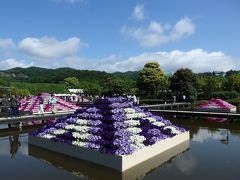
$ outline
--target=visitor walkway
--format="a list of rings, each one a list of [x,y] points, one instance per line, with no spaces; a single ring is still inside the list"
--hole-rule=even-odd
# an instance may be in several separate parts
[[[143,105],[139,107],[147,108],[162,109],[176,109],[189,107],[191,104],[192,103],[183,102],[181,103],[175,103],[163,104],[147,105]]]
[[[76,111],[59,111],[54,114],[49,112],[50,113],[44,113],[44,115],[34,114],[30,115],[26,115],[14,118],[6,117],[0,117],[0,124],[10,124],[24,122],[28,121],[43,120],[49,119],[57,117],[64,116],[71,114],[72,114]]]
[[[236,113],[227,113],[211,112],[207,112],[193,111],[189,111],[173,110],[167,110],[153,109],[149,109],[150,112],[154,112],[170,114],[180,115],[184,115],[201,116],[214,117],[218,117],[235,118],[240,118],[240,114]]]

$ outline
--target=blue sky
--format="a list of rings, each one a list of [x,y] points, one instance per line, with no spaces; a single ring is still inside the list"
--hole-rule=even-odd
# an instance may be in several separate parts
[[[94,0],[3,0],[0,3],[0,69],[4,70],[18,66],[20,67],[37,66],[52,68],[63,67],[69,67],[80,69],[98,70],[111,72],[118,71],[138,70],[143,68],[144,64],[149,61],[158,61],[165,72],[173,72],[177,69],[186,67],[191,68],[194,72],[198,72],[220,70],[240,69],[240,53],[239,49],[240,35],[240,13],[239,9],[240,5],[240,1],[236,0],[203,0],[199,1],[187,0],[152,0],[150,1],[124,0],[119,1],[109,0],[100,1]]]

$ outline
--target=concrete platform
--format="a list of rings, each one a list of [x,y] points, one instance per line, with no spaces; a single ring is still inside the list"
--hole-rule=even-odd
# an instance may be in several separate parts
[[[116,170],[122,172],[135,166],[166,151],[184,142],[189,140],[189,132],[186,132],[175,136],[158,142],[151,146],[148,146],[130,155],[125,155],[119,156],[110,154],[106,154],[98,152],[94,150],[84,148],[70,145],[45,139],[38,137],[29,136],[29,144],[36,146],[69,156],[80,159],[88,161],[96,164],[105,166]]]
[[[76,176],[82,177],[87,179],[110,180],[132,180],[141,179],[146,176],[149,172],[162,166],[170,162],[189,149],[189,141],[186,141],[154,157],[147,160],[123,172],[120,172],[116,170],[109,168],[105,166],[97,165],[93,163],[86,161],[78,159],[48,150],[29,144],[28,147],[28,154],[38,159],[42,160],[55,167],[69,172]]]

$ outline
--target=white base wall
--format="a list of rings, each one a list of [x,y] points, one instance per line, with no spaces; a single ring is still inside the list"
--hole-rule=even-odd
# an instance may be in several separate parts
[[[189,140],[189,132],[186,132],[175,136],[158,142],[151,146],[148,146],[130,155],[124,155],[120,156],[109,154],[101,153],[94,150],[57,142],[39,137],[29,136],[29,144],[30,144],[46,149],[67,155],[76,158],[81,159],[97,164],[109,167],[117,170],[122,172],[143,162],[168,150],[169,149],[173,148],[179,144]]]

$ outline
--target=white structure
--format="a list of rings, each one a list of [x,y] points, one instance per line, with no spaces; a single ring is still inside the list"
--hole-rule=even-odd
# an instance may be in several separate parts
[[[39,147],[53,151],[76,158],[85,160],[97,164],[106,166],[117,170],[122,172],[137,165],[166,151],[176,146],[189,140],[190,134],[189,136],[189,131],[177,135],[171,138],[168,138],[160,141],[151,146],[147,146],[132,154],[128,155],[117,155],[101,153],[94,150],[81,147],[58,142],[54,142],[54,141],[38,137],[29,136],[29,144],[35,145],[35,146]]]
[[[83,89],[68,89],[69,92],[77,94],[82,94],[83,93]]]

